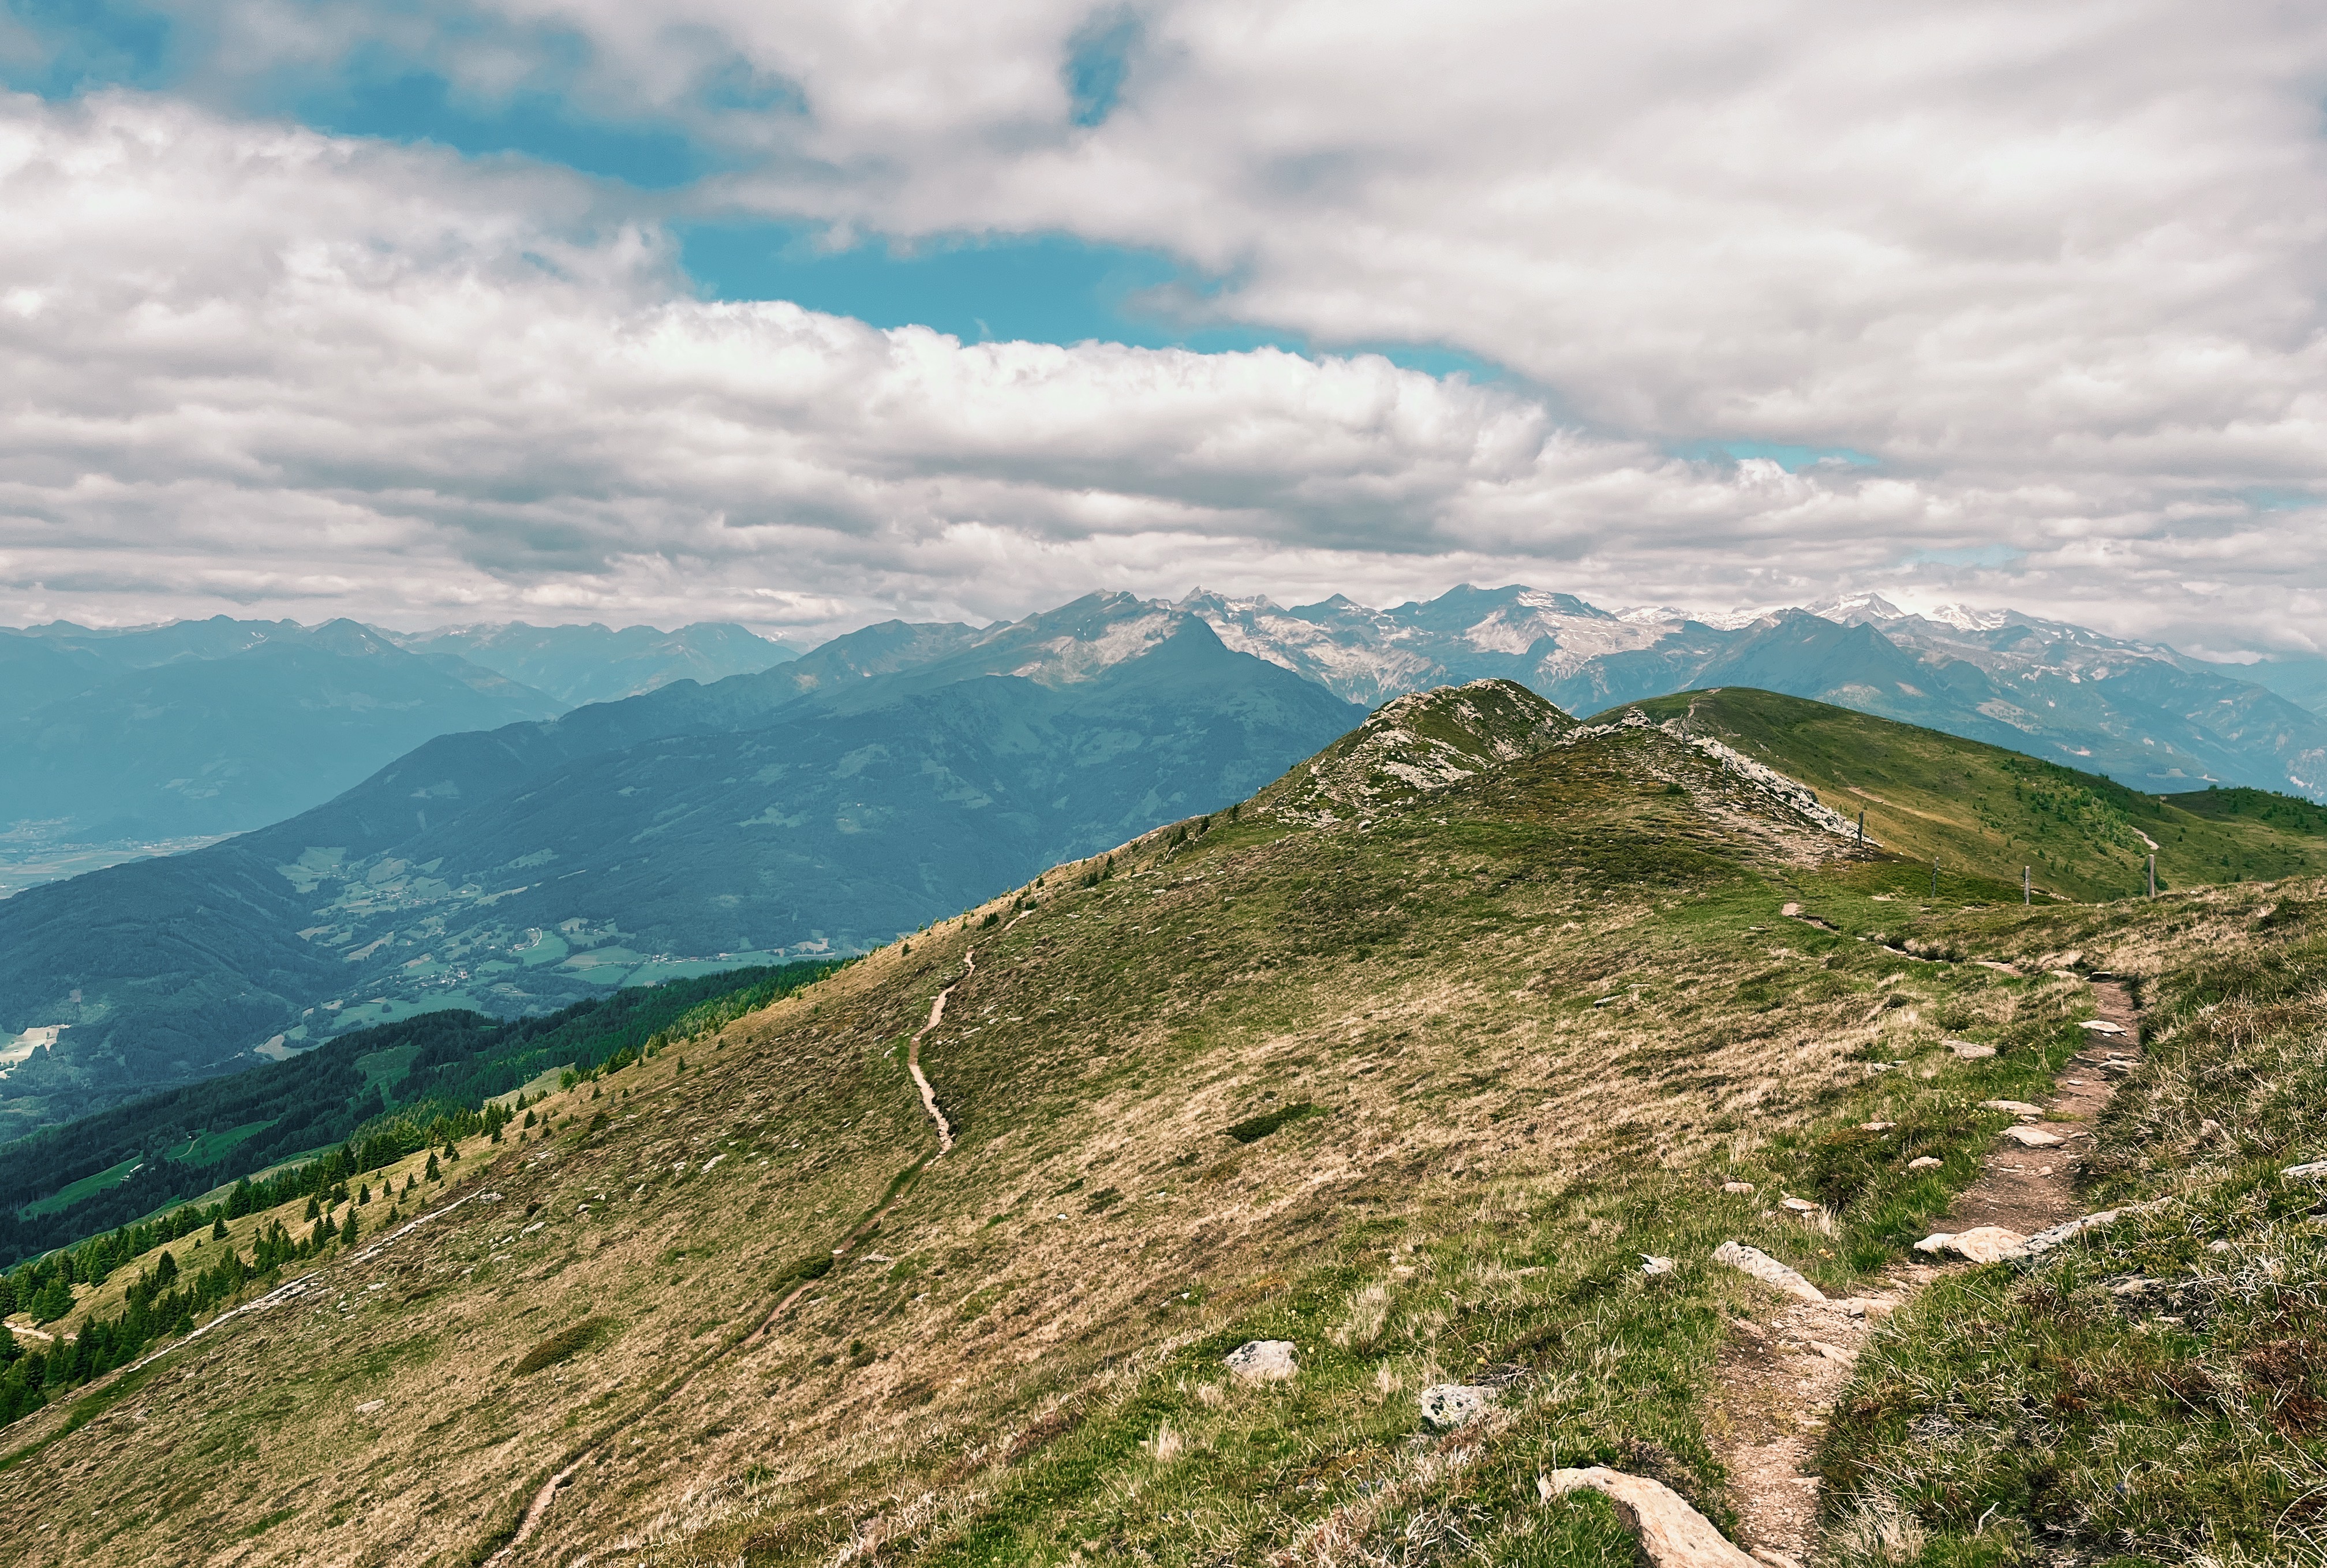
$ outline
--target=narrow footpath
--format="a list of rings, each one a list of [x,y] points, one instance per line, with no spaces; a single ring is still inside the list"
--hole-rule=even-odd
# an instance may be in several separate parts
[[[1958,1262],[1896,1265],[1877,1282],[1876,1293],[1850,1302],[1794,1302],[1765,1317],[1733,1320],[1733,1338],[1716,1369],[1708,1410],[1708,1434],[1731,1479],[1731,1497],[1742,1518],[1737,1539],[1753,1559],[1771,1568],[1802,1568],[1818,1545],[1819,1482],[1810,1465],[1827,1415],[1870,1331],[1880,1320]],[[1992,1226],[2028,1237],[2083,1214],[2071,1175],[2077,1140],[2088,1137],[2123,1073],[2138,1059],[2138,1020],[2129,992],[2114,979],[2097,975],[2089,981],[2098,1019],[2117,1031],[2095,1030],[2093,1041],[2059,1074],[2043,1114],[2074,1122],[2023,1120],[2064,1138],[2058,1145],[2025,1146],[2008,1134],[2000,1136],[1978,1179],[1958,1197],[1937,1231],[1956,1234]]]
[[[949,996],[975,974],[975,949],[966,954],[963,977],[940,990],[934,999],[927,1023],[912,1036],[908,1047],[907,1065],[923,1106],[937,1132],[939,1148],[909,1169],[916,1173],[953,1147],[951,1126],[938,1107],[935,1091],[919,1063],[921,1041],[939,1026]],[[560,1490],[597,1448],[593,1443],[545,1481],[529,1501],[511,1538],[486,1562],[485,1568],[498,1568],[511,1559],[541,1526]],[[749,1336],[705,1356],[662,1389],[653,1403],[663,1404],[684,1389],[696,1376],[730,1354],[753,1346],[770,1332],[787,1311],[814,1286],[820,1275],[801,1281],[787,1293]],[[838,1261],[868,1237],[910,1190],[910,1183],[899,1182],[892,1196],[857,1225],[832,1249],[832,1257]],[[625,1418],[634,1422],[641,1411]]]

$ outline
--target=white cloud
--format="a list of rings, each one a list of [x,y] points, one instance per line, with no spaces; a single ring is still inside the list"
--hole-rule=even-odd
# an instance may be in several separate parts
[[[2316,105],[2327,20],[2294,8],[2144,5],[1703,7],[1148,5],[1119,107],[1097,128],[1073,126],[1061,63],[1090,5],[806,7],[680,0],[655,8],[505,0],[485,45],[436,54],[445,33],[360,11],[225,10],[218,60],[258,71],[335,58],[364,37],[444,68],[476,103],[556,80],[611,111],[675,116],[739,165],[704,198],[897,234],[1048,229],[1170,249],[1229,276],[1214,309],[1338,342],[1421,338],[1498,359],[1528,379],[1497,391],[1352,360],[962,343],[771,306],[710,306],[687,300],[650,223],[625,227],[607,191],[532,167],[367,146],[121,96],[70,110],[14,102],[4,126],[1,347],[16,395],[0,426],[0,612],[167,611],[202,598],[411,620],[537,612],[836,622],[874,613],[1010,614],[1098,585],[1398,598],[1465,580],[1526,580],[1610,602],[1779,602],[1865,585],[2027,609],[2214,645],[2303,639],[2322,608],[2316,509],[2257,510],[2246,491],[2327,492],[2322,322],[2327,182]],[[1706,439],[1860,450],[1876,469],[1681,462],[1664,451]],[[1911,556],[2004,544],[2026,554],[2004,566],[1913,565]]]

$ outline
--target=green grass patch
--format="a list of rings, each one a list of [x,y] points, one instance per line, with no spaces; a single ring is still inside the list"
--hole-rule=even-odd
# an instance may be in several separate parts
[[[1295,1121],[1323,1114],[1322,1108],[1304,1100],[1240,1121],[1223,1130],[1223,1135],[1241,1144],[1250,1144]]]
[[[612,1330],[612,1320],[592,1315],[556,1331],[528,1350],[517,1364],[513,1375],[522,1377],[561,1362],[582,1351]]]

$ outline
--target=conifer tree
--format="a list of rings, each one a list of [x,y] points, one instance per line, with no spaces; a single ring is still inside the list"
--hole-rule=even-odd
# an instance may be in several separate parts
[[[224,1215],[220,1214],[214,1218],[210,1233],[213,1239],[226,1239],[229,1235]]]
[[[317,1220],[322,1212],[317,1197],[311,1195],[308,1200],[304,1218],[310,1222]]]
[[[353,1245],[360,1233],[360,1225],[355,1209],[350,1207],[342,1219],[340,1234],[343,1244]]]
[[[60,1274],[51,1279],[34,1304],[33,1313],[37,1322],[47,1323],[61,1319],[70,1311],[73,1304],[73,1297],[70,1283]]]
[[[433,1150],[429,1154],[425,1171],[425,1178],[430,1181],[442,1181],[442,1175],[436,1154]]]
[[[368,1183],[360,1184],[357,1201],[359,1205],[368,1205],[371,1199],[371,1192]]]

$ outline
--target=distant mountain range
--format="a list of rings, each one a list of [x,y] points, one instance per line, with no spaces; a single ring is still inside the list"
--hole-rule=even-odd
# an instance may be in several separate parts
[[[39,851],[62,844],[125,845],[245,832],[307,810],[434,736],[555,716],[575,705],[634,695],[686,678],[704,681],[763,669],[795,653],[734,625],[701,624],[666,633],[651,628],[490,626],[400,635],[342,620],[318,626],[218,619],[115,631],[61,623],[0,632],[0,850]]]
[[[452,658],[489,669],[573,706],[641,695],[683,678],[706,684],[735,675],[755,673],[798,656],[799,650],[729,623],[696,623],[668,633],[646,625],[611,630],[602,624],[539,626],[513,622],[382,634],[407,649],[433,658]]]
[[[30,890],[0,904],[0,1038],[65,1025],[56,1041],[20,1046],[0,1078],[0,1135],[148,1090],[281,1057],[348,1029],[447,1005],[509,1014],[551,1007],[613,986],[743,964],[860,950],[976,903],[1057,862],[1117,845],[1153,825],[1237,800],[1353,726],[1365,712],[1275,664],[1228,649],[1201,618],[1115,594],[996,628],[874,626],[771,670],[701,686],[690,680],[544,721],[434,738],[332,801],[281,823],[190,854],[140,861]]]
[[[1906,613],[1874,595],[1715,623],[1662,610],[1604,611],[1573,596],[1514,586],[1489,591],[1460,587],[1433,601],[1374,611],[1341,597],[1295,608],[1197,592],[1176,607],[1206,619],[1228,645],[1284,665],[1351,699],[1370,705],[1407,691],[1490,676],[1516,679],[1576,714],[1686,689],[1742,685],[1808,697],[2019,750],[2160,793],[2237,783],[2327,799],[2327,720],[2294,697],[2327,704],[2323,683],[2304,684],[2305,665],[2228,667],[2017,612]],[[2286,683],[2293,698],[2245,677],[2263,668]]]
[[[2170,650],[2022,615],[1909,615],[1874,597],[1715,623],[1661,611],[1607,611],[1567,594],[1466,588],[1384,611],[1337,598],[1294,609],[1199,592],[1176,603],[1103,593],[1014,623],[872,625],[799,657],[734,630],[482,629],[388,637],[345,623],[255,636],[249,623],[202,622],[142,634],[184,650],[87,688],[82,706],[181,667],[206,679],[329,657],[434,686],[441,715],[458,700],[535,705],[519,722],[434,734],[330,799],[223,844],[71,878],[0,901],[0,1133],[303,1049],[349,1029],[448,1005],[506,1014],[549,1008],[617,985],[870,947],[1067,860],[1239,798],[1341,734],[1386,697],[1491,676],[1512,678],[1581,716],[1687,688],[1758,687],[1909,722],[2109,776],[2153,794],[2242,783],[2322,798],[2327,721],[2283,695]],[[0,649],[52,681],[75,679],[89,642],[45,630],[0,639]],[[504,669],[575,693],[640,685],[646,691],[542,718],[556,701]],[[170,793],[131,738],[112,764],[150,795]],[[769,664],[705,683],[722,660]]]

